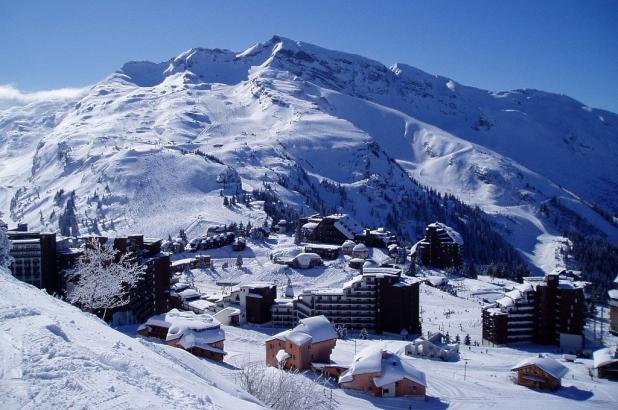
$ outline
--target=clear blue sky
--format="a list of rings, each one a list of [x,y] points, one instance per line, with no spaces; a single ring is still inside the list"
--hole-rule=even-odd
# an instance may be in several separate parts
[[[591,106],[618,112],[618,0],[478,1],[474,0],[448,1],[268,1],[191,1],[187,0],[169,1],[55,1],[1,0],[0,6],[0,82],[28,91],[66,87],[79,87],[97,82],[130,60],[164,61],[191,47],[226,48],[239,51],[276,34],[326,47],[364,55],[390,65],[396,62],[407,63],[429,72],[450,77],[462,83],[492,90],[503,90],[528,87],[567,94]]]

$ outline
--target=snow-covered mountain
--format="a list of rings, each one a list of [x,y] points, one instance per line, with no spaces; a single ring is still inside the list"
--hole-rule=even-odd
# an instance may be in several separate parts
[[[0,395],[3,399],[2,407],[7,409],[88,408],[124,409],[149,408],[254,409],[264,408],[258,401],[216,372],[204,361],[181,349],[132,338],[113,329],[99,319],[14,278],[5,268],[0,267],[0,351],[3,359],[0,368]]]
[[[283,201],[304,213],[317,209],[346,210],[368,225],[380,225],[394,219],[412,236],[420,230],[421,184],[454,195],[492,215],[500,233],[535,265],[546,272],[561,263],[557,254],[564,224],[542,212],[542,205],[555,196],[568,214],[579,215],[595,231],[618,243],[618,227],[610,221],[618,212],[618,115],[595,109],[564,96],[533,90],[491,92],[465,86],[447,78],[434,76],[402,63],[388,67],[369,59],[275,36],[240,53],[225,50],[191,49],[164,63],[131,62],[90,89],[79,101],[39,103],[0,111],[0,206],[12,219],[57,230],[60,217],[67,218],[68,193],[72,191],[80,231],[121,232],[142,231],[151,235],[166,235],[182,228],[201,230],[205,224],[264,219],[260,207],[223,207],[221,194],[271,187]]]

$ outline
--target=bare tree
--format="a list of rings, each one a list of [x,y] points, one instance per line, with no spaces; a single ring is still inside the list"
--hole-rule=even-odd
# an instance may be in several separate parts
[[[96,240],[86,248],[82,257],[78,260],[76,268],[71,272],[76,279],[73,288],[69,291],[68,300],[86,309],[94,311],[103,309],[103,319],[108,310],[126,305],[129,301],[130,290],[138,283],[144,273],[144,267],[131,260],[132,255],[127,253],[117,256],[118,251],[109,244],[103,244]]]
[[[338,407],[333,399],[331,389],[326,386],[326,381],[320,378],[313,380],[296,371],[286,371],[272,367],[268,367],[260,363],[251,363],[240,368],[236,375],[237,381],[242,388],[271,408],[276,410],[301,409],[330,410]]]

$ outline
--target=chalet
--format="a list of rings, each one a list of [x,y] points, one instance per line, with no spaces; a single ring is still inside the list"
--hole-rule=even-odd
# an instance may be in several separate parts
[[[352,256],[353,258],[366,259],[369,257],[369,251],[367,247],[367,246],[362,243],[359,243],[353,247],[352,253],[351,257]]]
[[[459,344],[455,343],[454,344],[446,343],[444,335],[440,332],[436,332],[434,333],[429,333],[427,338],[423,337],[417,338],[411,343],[405,346],[405,354],[409,356],[422,358],[435,359],[439,359],[445,361],[459,361]]]
[[[197,356],[205,357],[213,360],[222,361],[225,355],[224,346],[225,334],[218,321],[209,315],[201,314],[196,314],[193,312],[183,312],[173,309],[167,313],[154,316],[150,318],[142,325],[138,329],[139,334],[146,337],[156,337],[165,340],[166,344],[184,349]]]
[[[344,214],[332,214],[321,219],[307,238],[309,241],[314,242],[326,243],[340,245],[347,240],[353,240],[358,236],[363,235],[363,228],[351,216]]]
[[[339,384],[342,388],[370,392],[376,396],[386,397],[401,396],[409,396],[414,398],[425,399],[426,389],[427,384],[425,374],[414,367],[410,359],[397,355],[386,350],[381,345],[371,345],[355,356],[349,368],[339,378]]]
[[[277,334],[266,340],[266,362],[268,366],[281,367],[287,369],[303,370],[310,369],[313,362],[329,362],[332,351],[336,344],[337,334],[332,324],[323,315],[301,319],[299,324],[292,329]]]
[[[551,358],[541,356],[524,359],[510,370],[517,372],[516,383],[522,385],[529,387],[553,390],[560,387],[562,377],[568,372],[568,368]]]
[[[363,267],[366,262],[364,259],[358,258],[353,258],[349,260],[348,265],[350,268],[359,270],[363,268]]]
[[[288,265],[295,268],[303,269],[312,268],[317,266],[321,266],[323,263],[322,258],[318,254],[314,253],[308,253],[304,252],[297,255],[293,258],[287,262]]]
[[[232,245],[232,250],[235,251],[241,251],[245,249],[246,247],[246,239],[242,237],[239,237],[235,239]]]
[[[328,244],[306,244],[304,248],[304,253],[313,253],[319,255],[323,259],[329,260],[333,260],[338,258],[341,250],[340,246]]]
[[[463,240],[460,234],[450,227],[439,222],[435,222],[427,226],[424,239],[415,244],[412,249],[411,257],[418,258],[423,265],[436,267],[442,269],[453,267],[458,269],[461,268],[463,251]]]
[[[613,379],[618,378],[618,348],[614,347],[609,349],[609,347],[598,350],[593,353],[593,367],[596,371],[599,378],[611,378]]]
[[[356,244],[354,241],[350,240],[346,240],[341,246],[342,251],[344,255],[346,255],[351,256],[352,254],[353,249]]]

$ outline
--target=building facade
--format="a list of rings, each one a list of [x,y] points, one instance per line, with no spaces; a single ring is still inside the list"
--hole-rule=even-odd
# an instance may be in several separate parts
[[[17,229],[8,230],[7,235],[11,245],[10,253],[14,260],[10,267],[12,274],[18,279],[42,289],[46,289],[51,294],[56,293],[60,293],[62,284],[59,276],[56,261],[56,235],[52,233],[29,232],[26,224],[20,224]]]
[[[546,275],[544,279],[536,278],[524,278],[524,283],[516,287],[494,303],[483,308],[482,313],[482,333],[484,342],[497,345],[514,343],[527,342],[558,345],[569,351],[577,351],[583,347],[583,330],[585,322],[586,300],[586,291],[587,283],[561,277],[558,273]]]
[[[446,269],[452,267],[458,269],[462,267],[463,247],[463,241],[460,234],[448,226],[439,222],[435,222],[427,226],[424,239],[423,239],[413,246],[413,256],[417,257],[423,265],[436,267],[442,269]]]
[[[401,269],[381,267],[377,268],[365,268],[363,272],[344,284],[341,288],[305,289],[295,300],[273,305],[273,317],[275,325],[293,323],[297,320],[313,316],[323,315],[336,325],[359,331],[363,329],[377,333],[388,332],[399,333],[403,330],[413,334],[420,333],[419,308],[419,281],[413,278],[401,277]]]

